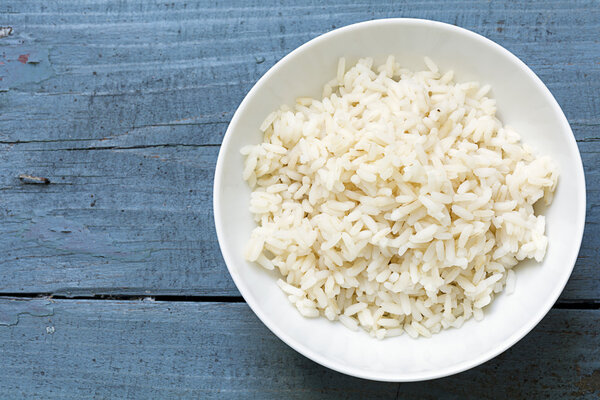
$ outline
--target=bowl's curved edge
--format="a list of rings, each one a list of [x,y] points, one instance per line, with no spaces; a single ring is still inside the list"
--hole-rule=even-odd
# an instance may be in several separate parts
[[[481,35],[463,28],[442,22],[423,19],[407,18],[391,18],[366,21],[339,28],[316,37],[297,48],[282,58],[259,79],[242,101],[234,114],[226,132],[219,153],[215,170],[213,190],[213,210],[216,231],[220,248],[231,277],[250,308],[267,327],[271,331],[288,345],[301,354],[318,363],[333,370],[356,377],[371,380],[393,382],[408,382],[435,379],[459,373],[484,363],[505,351],[526,336],[543,318],[550,310],[564,289],[573,270],[580,248],[584,231],[586,211],[586,201],[585,178],[582,160],[575,138],[567,119],[555,98],[538,76],[521,60],[502,46]],[[470,361],[466,361],[444,369],[431,372],[410,374],[403,376],[366,373],[349,366],[333,364],[325,358],[296,342],[276,327],[268,317],[262,313],[248,294],[238,275],[230,266],[232,262],[225,247],[220,211],[220,192],[223,163],[223,153],[228,146],[233,128],[236,124],[241,112],[255,92],[277,69],[296,54],[313,45],[332,36],[342,34],[346,31],[363,27],[368,25],[391,24],[395,23],[416,24],[427,24],[438,28],[449,29],[470,36],[474,39],[482,41],[503,53],[525,71],[551,100],[554,110],[560,117],[564,126],[571,134],[569,139],[571,152],[575,154],[578,162],[577,175],[579,194],[582,200],[580,207],[582,211],[576,220],[579,233],[578,237],[574,238],[569,273],[557,287],[561,287],[553,296],[549,297],[545,304],[530,322],[495,348]]]

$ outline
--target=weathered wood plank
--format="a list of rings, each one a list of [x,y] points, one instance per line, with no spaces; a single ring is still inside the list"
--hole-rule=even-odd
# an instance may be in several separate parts
[[[169,146],[144,148],[89,150],[43,150],[44,144],[36,144],[37,150],[21,150],[30,144],[4,145],[5,150],[0,153],[0,183],[2,198],[3,223],[0,227],[0,253],[3,259],[0,265],[0,292],[46,292],[78,294],[119,293],[143,294],[238,295],[221,257],[214,230],[211,205],[212,174],[219,147],[209,146]],[[600,271],[597,267],[599,206],[595,183],[600,177],[600,142],[581,142],[588,178],[588,221],[584,240],[576,268],[562,300],[595,299],[600,291]],[[49,178],[50,185],[25,185],[16,178],[21,173],[30,173]]]
[[[348,1],[320,2],[231,2],[219,5],[211,2],[79,1],[33,3],[9,0],[0,3],[0,25],[13,26],[14,34],[0,40],[0,136],[0,292],[105,293],[214,295],[237,295],[218,250],[211,213],[211,187],[215,158],[228,122],[247,90],[276,61],[302,43],[330,29],[366,19],[396,16],[428,18],[454,23],[480,33],[507,47],[531,66],[550,87],[569,118],[582,151],[588,187],[588,222],[579,261],[562,300],[600,299],[598,190],[599,186],[600,69],[598,33],[600,10],[595,1],[486,2],[442,2],[437,0],[395,4],[379,1],[357,4]],[[47,186],[23,185],[16,177],[23,172],[48,177],[53,182]]]
[[[191,147],[181,146],[119,150],[37,151],[14,151],[17,146],[0,153],[1,164],[13,166],[3,171],[2,186],[3,223],[0,229],[3,239],[0,243],[3,259],[0,265],[0,290],[5,292],[26,291],[68,292],[73,288],[102,292],[120,291],[142,293],[149,289],[173,294],[183,292],[214,295],[237,294],[228,276],[218,248],[213,223],[211,203],[211,184],[218,147]],[[16,177],[24,171],[50,178],[50,185],[23,185]],[[15,156],[24,159],[21,163],[12,160]],[[18,165],[22,170],[13,169]]]
[[[393,16],[427,17],[460,25],[483,34],[506,46],[531,66],[554,92],[572,122],[598,123],[598,103],[595,95],[600,87],[600,67],[597,56],[600,46],[597,40],[599,13],[593,2],[540,2],[527,5],[479,2],[444,4],[435,1],[393,5],[375,2],[361,5],[339,3],[323,6],[286,4],[275,7],[253,2],[220,8],[205,4],[173,3],[173,7],[143,2],[126,6],[109,2],[76,2],[67,7],[53,1],[41,11],[38,6],[11,2],[4,7],[12,12],[0,15],[0,23],[13,26],[14,33],[0,43],[4,51],[5,65],[0,67],[1,85],[12,90],[4,95],[9,105],[1,119],[7,123],[2,132],[5,141],[75,139],[98,139],[118,135],[140,126],[193,124],[187,134],[219,144],[223,129],[197,133],[195,124],[227,122],[233,111],[250,86],[273,64],[285,54],[304,42],[332,28],[366,19]],[[17,62],[19,55],[32,53],[38,58],[35,64]],[[32,74],[32,79],[17,79],[15,71],[2,69],[10,66],[21,67],[21,75]],[[38,81],[35,72],[41,69],[51,71],[50,76]]]
[[[190,123],[195,124],[226,122],[249,87],[273,64],[285,54],[304,42],[332,28],[371,18],[391,16],[427,17],[458,24],[483,34],[504,45],[528,63],[551,88],[572,122],[598,123],[598,103],[595,95],[600,87],[600,65],[597,58],[600,47],[597,38],[600,16],[593,2],[541,2],[529,5],[477,2],[448,4],[433,1],[392,6],[378,3],[355,5],[341,3],[318,7],[285,5],[274,7],[253,2],[221,9],[199,4],[194,11],[177,2],[170,9],[158,4],[138,4],[140,12],[110,2],[73,4],[71,10],[60,18],[60,4],[52,3],[43,11],[36,11],[36,6],[18,4],[6,7],[14,13],[0,15],[0,22],[14,27],[14,34],[0,43],[5,53],[5,67],[16,65],[33,77],[27,80],[16,79],[13,71],[6,71],[0,87],[13,88],[5,97],[11,106],[3,116],[7,124],[1,133],[7,141],[53,139],[98,139],[122,134],[138,126]],[[223,129],[203,134],[193,124],[187,134],[219,144]],[[15,60],[21,55],[30,53],[38,56],[37,64],[23,64]],[[51,76],[37,82],[34,72],[42,69],[51,71]],[[69,118],[59,118],[56,109]]]
[[[0,326],[0,360],[2,364],[2,396],[8,398],[176,398],[335,399],[386,398],[463,399],[466,395],[480,399],[515,398],[596,398],[600,393],[598,378],[600,371],[600,337],[597,333],[600,316],[599,310],[553,310],[532,333],[511,349],[480,367],[454,376],[424,383],[401,384],[372,382],[349,377],[326,369],[299,355],[269,332],[244,303],[187,303],[84,301],[67,300],[48,302],[41,300],[28,301],[1,299],[0,314],[21,314],[8,326]]]

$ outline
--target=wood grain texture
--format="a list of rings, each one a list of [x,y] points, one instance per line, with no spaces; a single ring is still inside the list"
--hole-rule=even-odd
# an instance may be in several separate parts
[[[0,291],[5,293],[122,294],[238,295],[221,258],[214,232],[211,207],[212,176],[218,149],[230,117],[252,84],[284,55],[306,41],[333,28],[368,19],[401,16],[433,19],[456,24],[484,35],[506,47],[527,63],[551,89],[570,120],[582,153],[588,188],[588,221],[582,249],[573,276],[561,298],[566,301],[600,299],[600,271],[598,267],[599,219],[600,83],[600,8],[596,1],[476,2],[427,1],[390,3],[384,1],[354,2],[237,1],[224,3],[204,1],[61,1],[29,2],[5,0],[0,3],[0,25],[13,27],[13,35],[0,39],[0,175]],[[49,178],[50,185],[25,185],[16,178],[23,173]]]
[[[57,301],[33,300],[19,306],[19,310],[50,308],[51,315],[34,316],[23,312],[15,324],[0,327],[0,361],[2,365],[2,398],[126,398],[329,399],[391,399],[395,398],[446,399],[499,399],[565,398],[594,399],[600,395],[600,337],[597,333],[600,316],[599,310],[564,311],[554,309],[531,334],[505,353],[475,369],[450,377],[427,382],[404,384],[371,382],[346,376],[324,368],[301,356],[278,339],[258,320],[245,304],[88,301],[62,300]],[[14,304],[23,300],[0,300],[0,312],[15,309]]]

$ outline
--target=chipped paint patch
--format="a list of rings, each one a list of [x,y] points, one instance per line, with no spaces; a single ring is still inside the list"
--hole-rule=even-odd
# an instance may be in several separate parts
[[[13,299],[7,299],[9,300],[2,299],[0,302],[0,326],[12,326],[17,325],[21,316],[28,315],[35,317],[53,316],[54,312],[53,308],[50,306],[51,302],[45,299],[33,299],[29,300]]]
[[[9,26],[5,27],[0,27],[0,39],[8,36],[12,34],[13,28]]]
[[[37,83],[44,81],[55,74],[49,60],[49,52],[47,48],[38,48],[22,45],[11,45],[3,47],[3,51],[0,54],[0,91],[3,91],[21,87],[26,84]]]
[[[21,62],[22,64],[26,64],[28,62],[30,54],[21,54],[17,59],[17,61]]]

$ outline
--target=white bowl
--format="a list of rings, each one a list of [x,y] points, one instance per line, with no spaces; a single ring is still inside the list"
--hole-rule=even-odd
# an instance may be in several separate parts
[[[241,103],[228,128],[219,153],[214,180],[214,210],[216,229],[222,253],[234,282],[250,307],[268,328],[291,347],[307,357],[327,367],[353,376],[382,381],[414,381],[443,377],[477,366],[509,348],[524,336],[545,316],[559,296],[569,278],[579,250],[585,221],[585,185],[582,163],[574,137],[566,118],[550,92],[536,75],[518,58],[494,42],[467,30],[439,22],[414,19],[386,19],[355,24],[325,34],[303,45],[282,59],[261,78]],[[412,339],[407,335],[378,341],[362,331],[352,332],[337,322],[332,323],[324,318],[304,319],[276,285],[276,275],[244,260],[243,249],[255,224],[248,209],[250,190],[242,179],[243,161],[240,150],[244,145],[261,143],[262,136],[258,129],[264,117],[284,103],[292,105],[297,96],[319,97],[324,84],[335,76],[338,58],[345,55],[348,66],[363,56],[372,56],[379,63],[392,53],[401,64],[415,70],[424,70],[423,56],[429,56],[443,71],[453,69],[457,81],[474,80],[492,85],[492,95],[497,101],[499,119],[517,129],[523,140],[554,159],[559,166],[560,176],[554,202],[546,211],[549,246],[543,263],[525,262],[516,267],[517,285],[513,295],[500,295],[485,310],[485,319],[479,323],[471,319],[459,329],[445,330],[431,338]]]

